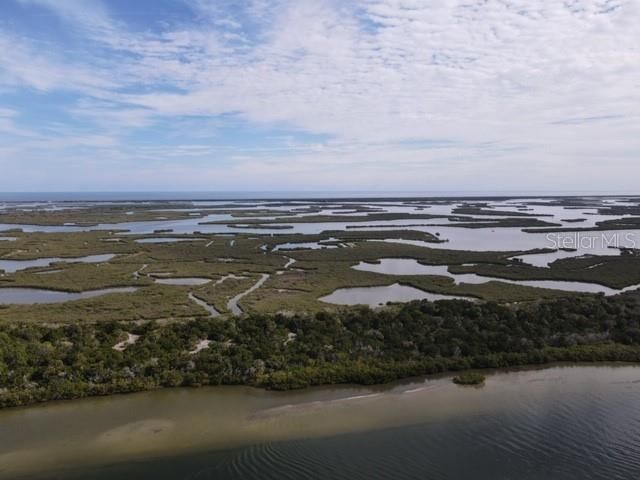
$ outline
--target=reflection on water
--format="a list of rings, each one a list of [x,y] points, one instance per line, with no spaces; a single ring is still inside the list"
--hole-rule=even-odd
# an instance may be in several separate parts
[[[253,285],[250,288],[243,292],[230,299],[227,304],[228,309],[233,315],[238,316],[242,314],[243,312],[242,308],[239,305],[240,300],[251,293],[259,288],[267,281],[270,276],[269,274],[262,274],[260,279]]]
[[[593,283],[568,281],[542,280],[513,280],[494,277],[482,276],[475,274],[455,274],[448,271],[448,265],[424,265],[413,259],[398,259],[386,258],[380,260],[380,263],[373,263],[361,262],[352,268],[359,270],[392,275],[424,275],[443,276],[452,278],[456,284],[466,283],[471,284],[481,284],[494,281],[532,287],[560,290],[571,292],[600,293],[607,295],[612,295],[637,289],[640,285],[633,285],[620,290]]]
[[[113,254],[103,254],[99,255],[92,255],[83,257],[67,258],[55,257],[34,259],[32,260],[0,260],[0,270],[3,270],[8,273],[12,273],[29,268],[36,267],[45,267],[55,263],[98,263],[107,262],[116,256]]]
[[[440,233],[440,238],[448,240],[442,243],[432,243],[420,241],[397,239],[389,239],[385,241],[396,243],[402,243],[433,248],[456,250],[483,251],[523,251],[546,248],[552,249],[565,248],[575,248],[573,255],[577,256],[586,254],[597,255],[620,255],[620,249],[610,247],[617,244],[621,247],[635,248],[640,245],[640,231],[629,230],[592,232],[586,232],[577,237],[575,233],[569,232],[548,234],[542,233],[528,233],[519,228],[479,228],[469,229],[454,227],[412,227],[412,230]]]
[[[202,241],[202,239],[187,238],[177,237],[154,237],[152,238],[148,238],[138,239],[134,241],[137,243],[145,244],[166,243],[188,242],[197,241]]]
[[[388,387],[333,387],[276,393],[240,387],[165,390],[127,396],[84,400],[0,412],[0,478],[67,479],[317,479],[425,478],[442,479],[633,479],[640,473],[640,369],[631,366],[617,367],[558,367],[490,375],[483,388],[460,388],[447,379],[420,380]]]
[[[546,268],[550,266],[550,264],[558,260],[566,258],[576,257],[581,256],[574,251],[557,250],[553,252],[548,253],[532,254],[513,257],[522,260],[522,262],[537,267]],[[613,249],[607,249],[607,252],[599,252],[598,255],[610,255],[612,256],[619,255],[619,250]]]
[[[0,288],[0,304],[35,304],[58,303],[82,299],[86,299],[113,293],[131,293],[136,291],[137,287],[127,287],[109,288],[72,293],[61,291],[30,288],[16,288],[10,287],[8,288]]]
[[[454,299],[458,299],[475,300],[469,297],[465,297],[432,293],[421,290],[410,286],[396,284],[386,286],[343,288],[338,289],[326,296],[320,298],[319,300],[329,303],[341,305],[366,305],[374,307],[386,304],[388,302],[406,302],[425,299],[430,301]]]
[[[312,250],[328,248],[338,248],[338,245],[332,244],[327,244],[327,242],[335,242],[338,240],[334,238],[329,238],[329,239],[317,242],[309,242],[285,243],[274,246],[274,251],[285,250],[295,250],[310,249]]]
[[[181,278],[159,278],[155,279],[156,283],[168,285],[187,286],[199,285],[203,285],[211,282],[211,279],[206,278],[192,277],[185,277]]]
[[[513,213],[524,212],[542,220],[570,228],[594,227],[600,221],[622,218],[627,215],[604,215],[596,213],[599,206],[632,205],[636,204],[622,198],[594,198],[577,207],[566,207],[552,204],[552,199],[531,199],[486,200],[484,210],[490,215],[465,215],[449,218],[455,208],[477,204],[479,200],[468,200],[436,201],[427,199],[413,200],[409,203],[400,200],[392,201],[342,201],[334,204],[309,201],[291,202],[285,205],[268,201],[236,204],[238,209],[253,209],[280,210],[295,214],[291,217],[283,216],[283,223],[269,228],[240,228],[234,227],[243,217],[234,217],[229,213],[211,213],[207,215],[177,220],[161,220],[104,224],[92,226],[51,226],[0,224],[0,230],[22,229],[26,232],[71,232],[97,230],[119,231],[123,234],[152,234],[159,231],[171,232],[175,235],[198,232],[209,234],[284,234],[280,227],[287,227],[286,234],[318,234],[325,231],[357,229],[362,230],[399,229],[404,228],[431,233],[440,233],[439,237],[448,241],[441,243],[411,242],[417,245],[433,248],[482,251],[517,251],[541,248],[577,248],[572,254],[562,253],[550,254],[546,257],[530,258],[532,264],[544,266],[555,259],[568,256],[588,254],[597,255],[618,255],[620,250],[609,248],[615,236],[618,246],[634,248],[640,244],[640,231],[635,230],[600,232],[582,232],[581,241],[574,245],[572,233],[552,234],[522,232],[522,228],[460,228],[456,224],[474,221],[476,225],[502,218],[498,213],[508,211]],[[354,208],[365,206],[369,212],[441,215],[431,220],[415,218],[389,220],[367,220],[360,222],[287,223],[285,219],[310,215],[326,215],[343,214],[362,215],[367,212],[348,211],[341,208],[349,205]],[[213,202],[194,202],[194,207],[219,206],[223,203]],[[149,243],[185,240],[145,239],[141,243]],[[256,216],[261,216],[266,220],[274,217],[256,212]],[[291,244],[285,248],[301,248],[299,244]],[[308,244],[306,248],[318,248],[320,244]],[[595,238],[594,242],[581,242],[588,237]],[[36,204],[26,204],[31,208],[42,208]],[[205,224],[208,222],[224,222],[217,224]],[[577,222],[566,220],[582,220]]]
[[[433,275],[450,276],[446,266],[423,265],[414,259],[395,258],[383,258],[377,263],[372,263],[361,261],[359,264],[352,267],[356,270],[366,271],[386,274],[391,275]]]
[[[220,315],[220,313],[213,306],[202,300],[198,298],[192,293],[191,292],[187,295],[193,302],[197,304],[203,308],[208,312],[211,317],[216,317]]]

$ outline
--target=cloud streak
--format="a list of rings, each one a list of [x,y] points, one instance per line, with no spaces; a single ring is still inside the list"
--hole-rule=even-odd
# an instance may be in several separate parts
[[[263,185],[323,188],[388,185],[390,189],[439,186],[447,190],[472,187],[466,177],[485,178],[483,189],[498,190],[504,186],[537,189],[567,188],[569,175],[583,189],[626,187],[630,173],[640,174],[636,160],[640,147],[640,38],[637,34],[640,6],[633,0],[575,0],[571,2],[510,0],[466,1],[363,0],[358,2],[318,1],[176,2],[180,15],[157,18],[141,28],[128,11],[118,10],[110,2],[19,0],[21,16],[44,9],[74,28],[74,40],[83,46],[66,50],[52,39],[43,40],[38,32],[0,28],[0,89],[15,94],[30,88],[53,99],[71,138],[78,133],[78,121],[88,128],[86,144],[114,150],[100,155],[103,169],[127,167],[145,172],[154,161],[162,166],[138,188],[168,188],[179,177],[183,188],[202,188],[201,179],[212,178],[211,188],[227,184],[250,189]],[[32,144],[24,144],[24,155],[37,165],[39,157]],[[277,139],[283,130],[295,140],[286,144]],[[21,128],[14,120],[0,117],[6,127]],[[180,145],[203,145],[207,148],[184,150]],[[598,174],[604,163],[611,167],[606,175]],[[29,113],[29,106],[12,105],[16,109]],[[83,143],[69,141],[70,150]],[[154,160],[143,153],[154,149]],[[60,92],[73,92],[67,99]]]

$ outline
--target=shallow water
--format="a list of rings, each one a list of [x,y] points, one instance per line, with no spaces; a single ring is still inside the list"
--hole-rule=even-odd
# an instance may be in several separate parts
[[[338,240],[334,238],[329,239],[317,242],[307,242],[285,243],[276,245],[273,249],[274,251],[287,250],[292,250],[307,249],[314,250],[328,248],[338,248],[338,246],[333,244],[328,244],[325,242],[332,242]]]
[[[548,249],[575,249],[573,254],[577,256],[586,254],[597,255],[618,255],[621,251],[613,246],[632,248],[640,247],[640,230],[626,230],[614,231],[545,233],[528,233],[519,228],[477,228],[471,229],[446,226],[437,228],[427,227],[412,227],[412,229],[432,233],[436,232],[440,234],[440,238],[448,241],[441,243],[435,243],[411,240],[389,239],[384,241],[399,243],[403,243],[426,247],[453,250],[486,251],[522,251],[547,248]]]
[[[31,260],[0,260],[0,270],[4,270],[7,273],[12,273],[29,268],[38,267],[46,267],[54,263],[98,263],[107,262],[116,256],[113,254],[101,254],[99,255],[93,255],[82,257],[69,257],[65,258],[57,257],[42,258]]]
[[[260,279],[253,285],[250,288],[243,292],[230,299],[227,305],[228,310],[231,311],[232,314],[237,316],[242,314],[244,312],[239,305],[239,301],[243,298],[259,288],[267,281],[270,276],[269,274],[262,274]]]
[[[30,288],[11,288],[0,288],[0,304],[35,304],[60,303],[69,301],[85,299],[115,293],[131,293],[136,291],[137,287],[127,287],[109,288],[79,292],[72,292],[74,293],[60,291]]]
[[[543,268],[549,267],[554,261],[566,258],[578,257],[581,255],[573,251],[567,251],[559,250],[550,253],[532,254],[513,257],[521,260],[525,263],[531,265]],[[614,256],[620,254],[619,250],[612,249],[608,249],[604,252],[599,252],[598,255],[609,255]]]
[[[580,366],[492,374],[482,388],[456,386],[448,378],[417,380],[384,387],[331,387],[292,392],[269,392],[240,387],[165,390],[125,396],[91,399],[0,411],[0,478],[23,479],[233,479],[461,479],[519,479],[532,480],[635,479],[640,473],[640,368],[631,366]]]
[[[461,299],[474,300],[473,298],[460,296],[437,294],[424,291],[413,287],[397,284],[387,286],[340,288],[330,294],[318,299],[327,303],[342,305],[366,305],[375,307],[386,304],[388,302],[406,302],[425,299],[430,301],[454,299]]]
[[[152,234],[157,230],[168,230],[175,234],[215,233],[276,234],[316,234],[330,230],[346,230],[352,228],[371,230],[383,228],[403,228],[441,234],[441,238],[450,240],[446,243],[424,245],[433,248],[503,251],[524,250],[539,248],[577,248],[576,255],[587,253],[602,255],[611,255],[619,252],[608,248],[614,235],[618,245],[632,248],[640,245],[640,230],[580,233],[580,238],[574,241],[571,234],[548,234],[522,232],[521,228],[484,228],[470,229],[457,227],[455,222],[447,218],[352,222],[303,223],[286,224],[286,220],[272,228],[237,228],[229,225],[242,223],[243,219],[226,214],[213,213],[206,216],[175,220],[162,220],[105,224],[87,227],[71,226],[47,226],[0,224],[0,231],[21,228],[27,232],[70,232],[96,230],[119,230],[129,234]],[[595,225],[599,221],[622,217],[595,214],[597,205],[625,205],[625,199],[594,199],[592,205],[578,208],[567,208],[555,205],[526,205],[530,201],[540,202],[545,200],[533,198],[487,202],[489,210],[504,211],[518,211],[519,206],[525,205],[528,213],[536,215],[541,219],[567,227],[582,228]],[[406,204],[402,201],[384,202],[353,200],[349,202],[343,201],[336,203],[342,205],[365,205],[391,213],[422,213],[447,216],[458,206],[477,203],[476,199],[472,201],[459,200],[435,203],[425,200],[417,204]],[[307,201],[291,202],[290,206],[270,206],[268,200],[244,206],[240,202],[237,208],[265,208],[285,211],[297,208],[318,207],[317,203]],[[340,210],[331,210],[331,204],[321,203],[322,212],[342,214]],[[483,221],[504,217],[497,215],[467,216]],[[211,221],[221,221],[230,223],[207,225],[202,224]],[[581,218],[581,223],[566,222],[562,220]],[[315,214],[297,212],[296,217]],[[199,202],[205,204],[217,205],[221,202]],[[283,226],[292,227],[284,230],[276,228]]]
[[[218,317],[220,314],[213,306],[202,300],[196,297],[193,293],[189,293],[188,297],[195,303],[202,307],[203,308],[208,312],[211,317]]]
[[[640,288],[640,285],[635,285],[622,289],[615,289],[594,283],[571,281],[541,280],[513,280],[496,277],[483,276],[475,274],[455,274],[448,271],[448,265],[424,265],[413,259],[400,259],[386,258],[380,260],[380,263],[373,263],[361,262],[352,268],[358,270],[393,275],[424,275],[443,276],[452,278],[456,284],[466,283],[471,284],[481,284],[493,281],[498,281],[511,284],[573,292],[596,293],[603,293],[608,296]]]
[[[148,238],[138,239],[134,241],[137,243],[145,244],[166,243],[189,242],[198,241],[202,241],[202,239],[193,238],[171,237],[155,237],[153,238]]]
[[[191,277],[183,277],[181,278],[159,278],[155,279],[155,283],[169,285],[184,286],[203,285],[211,282],[212,280],[207,278]]]

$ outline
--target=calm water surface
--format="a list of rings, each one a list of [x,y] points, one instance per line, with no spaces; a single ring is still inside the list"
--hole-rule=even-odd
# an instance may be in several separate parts
[[[394,275],[426,275],[450,277],[458,284],[464,283],[473,284],[482,284],[492,281],[541,288],[574,292],[597,293],[602,293],[606,295],[613,295],[640,288],[640,285],[633,285],[623,289],[615,289],[594,283],[571,281],[539,280],[514,280],[470,274],[458,274],[450,273],[447,265],[424,265],[413,259],[404,259],[384,258],[378,263],[361,262],[353,267],[357,270]]]
[[[155,279],[155,283],[169,285],[188,286],[192,286],[203,285],[211,282],[211,279],[207,278],[193,277],[185,277],[181,278],[159,278]]]
[[[341,479],[515,479],[536,480],[635,479],[640,477],[640,368],[630,366],[580,366],[493,374],[482,388],[458,387],[447,378],[417,381],[378,388],[350,387],[319,388],[296,392],[269,392],[240,387],[166,390],[133,395],[67,402],[0,412],[0,478],[7,479]]]
[[[52,290],[29,288],[16,288],[10,287],[8,288],[0,288],[0,305],[5,304],[36,304],[59,303],[76,300],[86,299],[114,293],[131,293],[136,291],[137,287],[123,287],[109,288],[79,292],[68,292]]]
[[[341,305],[366,305],[374,307],[386,304],[388,302],[406,302],[426,299],[431,301],[453,299],[461,299],[474,300],[473,298],[467,297],[439,294],[428,292],[412,287],[395,283],[387,286],[340,288],[330,294],[320,298],[319,300],[324,302]]]
[[[270,275],[266,274],[262,274],[259,280],[247,290],[237,295],[229,300],[227,304],[227,308],[231,311],[232,314],[237,316],[242,314],[243,311],[239,304],[240,300],[251,293],[259,288],[267,281]]]
[[[38,267],[45,267],[55,263],[98,263],[107,262],[116,256],[113,254],[100,254],[81,257],[66,257],[68,258],[56,257],[42,258],[30,260],[0,260],[0,270],[3,270],[8,273],[12,273],[29,268]]]
[[[577,208],[569,208],[553,205],[523,205],[524,200],[510,200],[490,202],[487,208],[495,211],[497,215],[467,216],[452,221],[447,218],[456,207],[468,204],[461,200],[448,203],[405,204],[401,201],[387,202],[364,201],[338,202],[337,205],[364,205],[389,213],[423,213],[443,216],[435,219],[410,219],[345,223],[339,222],[290,224],[286,233],[316,234],[328,230],[344,230],[349,228],[374,229],[393,227],[440,233],[442,238],[450,241],[446,244],[442,244],[441,248],[480,250],[508,250],[540,248],[551,248],[558,243],[556,237],[568,237],[567,233],[548,237],[544,234],[522,232],[520,228],[496,228],[468,229],[456,227],[456,223],[465,222],[470,218],[486,222],[502,218],[500,212],[509,211],[516,212],[521,208],[526,208],[528,214],[564,227],[579,228],[590,227],[601,221],[625,217],[621,215],[612,216],[596,214],[597,206],[631,204],[623,199],[610,199],[606,201],[594,201],[593,205]],[[67,225],[63,226],[45,226],[18,224],[0,224],[0,231],[20,228],[27,232],[72,232],[96,230],[118,230],[133,234],[148,234],[158,230],[167,230],[177,234],[189,234],[199,231],[203,233],[250,233],[263,234],[267,233],[282,234],[283,229],[237,228],[233,224],[242,224],[242,218],[222,213],[213,213],[205,216],[176,220],[159,219],[150,221],[136,221],[90,226]],[[618,237],[617,244],[631,248],[640,243],[640,238],[635,231],[607,232],[607,241],[601,241],[602,232],[586,232],[580,235],[595,237],[595,245],[581,241],[576,244],[562,242],[564,248],[576,247],[579,253],[583,251],[600,254],[616,254],[606,247],[614,235]],[[289,206],[271,205],[267,201],[247,207],[288,211],[293,205],[299,208],[318,207],[313,202],[291,202]],[[292,218],[320,214],[345,214],[343,210],[324,208],[318,213],[297,212]],[[194,209],[206,206],[214,207],[226,202],[193,202]],[[207,225],[202,223],[220,221],[229,223]],[[567,222],[566,219],[582,219],[579,223]],[[346,211],[347,215],[362,215],[363,213]],[[275,217],[255,213],[266,220]],[[31,208],[43,208],[43,205],[31,204]],[[542,199],[528,199],[527,201],[540,202]],[[239,203],[237,208],[248,208]],[[280,226],[287,226],[284,219]]]
[[[150,238],[138,239],[134,241],[137,243],[145,244],[162,243],[168,243],[187,242],[202,241],[202,239],[194,238],[169,237],[153,237],[155,238]]]

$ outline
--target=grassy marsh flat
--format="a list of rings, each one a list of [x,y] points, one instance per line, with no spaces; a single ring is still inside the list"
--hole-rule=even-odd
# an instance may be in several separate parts
[[[119,320],[146,318],[154,311],[158,318],[171,318],[178,304],[184,312],[178,318],[200,313],[187,298],[191,294],[215,307],[221,314],[229,314],[227,303],[263,275],[269,277],[241,300],[244,313],[334,311],[337,307],[318,300],[342,288],[388,287],[395,283],[436,295],[470,296],[480,300],[516,302],[578,294],[579,289],[544,289],[544,282],[587,282],[615,289],[630,288],[640,283],[638,256],[634,250],[619,251],[599,249],[593,253],[553,250],[539,233],[548,231],[544,226],[553,224],[578,230],[576,219],[590,220],[593,213],[608,216],[606,221],[597,225],[633,225],[637,204],[627,199],[579,199],[559,198],[542,201],[511,199],[390,199],[371,201],[324,200],[297,202],[213,202],[205,206],[187,202],[130,202],[120,205],[93,203],[46,206],[48,210],[8,204],[0,214],[12,241],[0,242],[0,269],[4,266],[0,288],[37,288],[79,293],[103,288],[140,287],[130,299],[110,299],[109,315],[94,313],[104,306],[104,298],[57,305],[48,321],[63,317],[67,308],[72,319],[85,310],[85,321],[98,321],[121,313]],[[375,263],[383,259],[404,259],[435,268],[390,276],[380,272],[353,270],[361,262]],[[45,307],[4,305],[0,314],[0,320],[17,320],[28,314],[30,320],[46,318]],[[101,230],[42,232],[10,228],[13,222],[23,225],[92,225]],[[234,226],[240,218],[244,227],[259,227],[255,233],[204,233],[196,230],[201,223]],[[295,225],[342,224],[344,228],[313,233],[288,233],[280,228]],[[161,286],[170,291],[159,304],[136,311],[132,306],[154,297]],[[128,230],[103,230],[107,224],[122,222],[132,228]],[[552,257],[548,263],[529,264],[526,260],[544,254]],[[446,225],[426,227],[423,222],[439,218],[450,219]],[[182,225],[176,232],[172,220],[192,225],[193,233],[184,233]],[[470,248],[478,237],[482,250],[458,247],[460,239]],[[137,224],[144,224],[148,234],[135,234]],[[212,215],[225,218],[202,222]],[[496,250],[487,250],[495,239]],[[95,260],[95,265],[80,263]]]
[[[1,234],[13,240],[0,242],[0,295],[17,301],[0,301],[0,324],[10,328],[71,328],[79,325],[117,332],[118,343],[135,335],[141,339],[117,352],[126,357],[146,344],[145,332],[169,325],[210,325],[213,330],[187,342],[208,346],[196,355],[217,351],[216,368],[228,368],[230,345],[248,341],[232,337],[226,329],[248,328],[262,316],[278,325],[278,342],[294,343],[301,334],[293,319],[303,316],[327,315],[342,319],[362,314],[362,303],[393,315],[402,310],[404,301],[452,299],[466,316],[483,303],[517,309],[555,302],[627,302],[640,281],[640,254],[628,244],[558,249],[544,231],[550,224],[570,229],[632,223],[637,200],[609,198],[595,199],[422,199],[303,201],[221,202],[204,205],[186,202],[62,205],[58,211],[7,204],[0,212]],[[172,366],[174,380],[135,383],[135,388],[185,382],[185,364]],[[1,367],[0,380],[7,386],[14,367]],[[313,357],[346,361],[346,356],[315,352]],[[244,355],[262,347],[254,343],[242,346]],[[282,379],[271,377],[263,385],[282,386]],[[233,381],[243,383],[243,375],[233,375]],[[612,301],[595,294],[603,290]],[[401,377],[402,367],[390,376]],[[428,225],[439,218],[443,224]],[[214,334],[221,327],[226,333]]]

